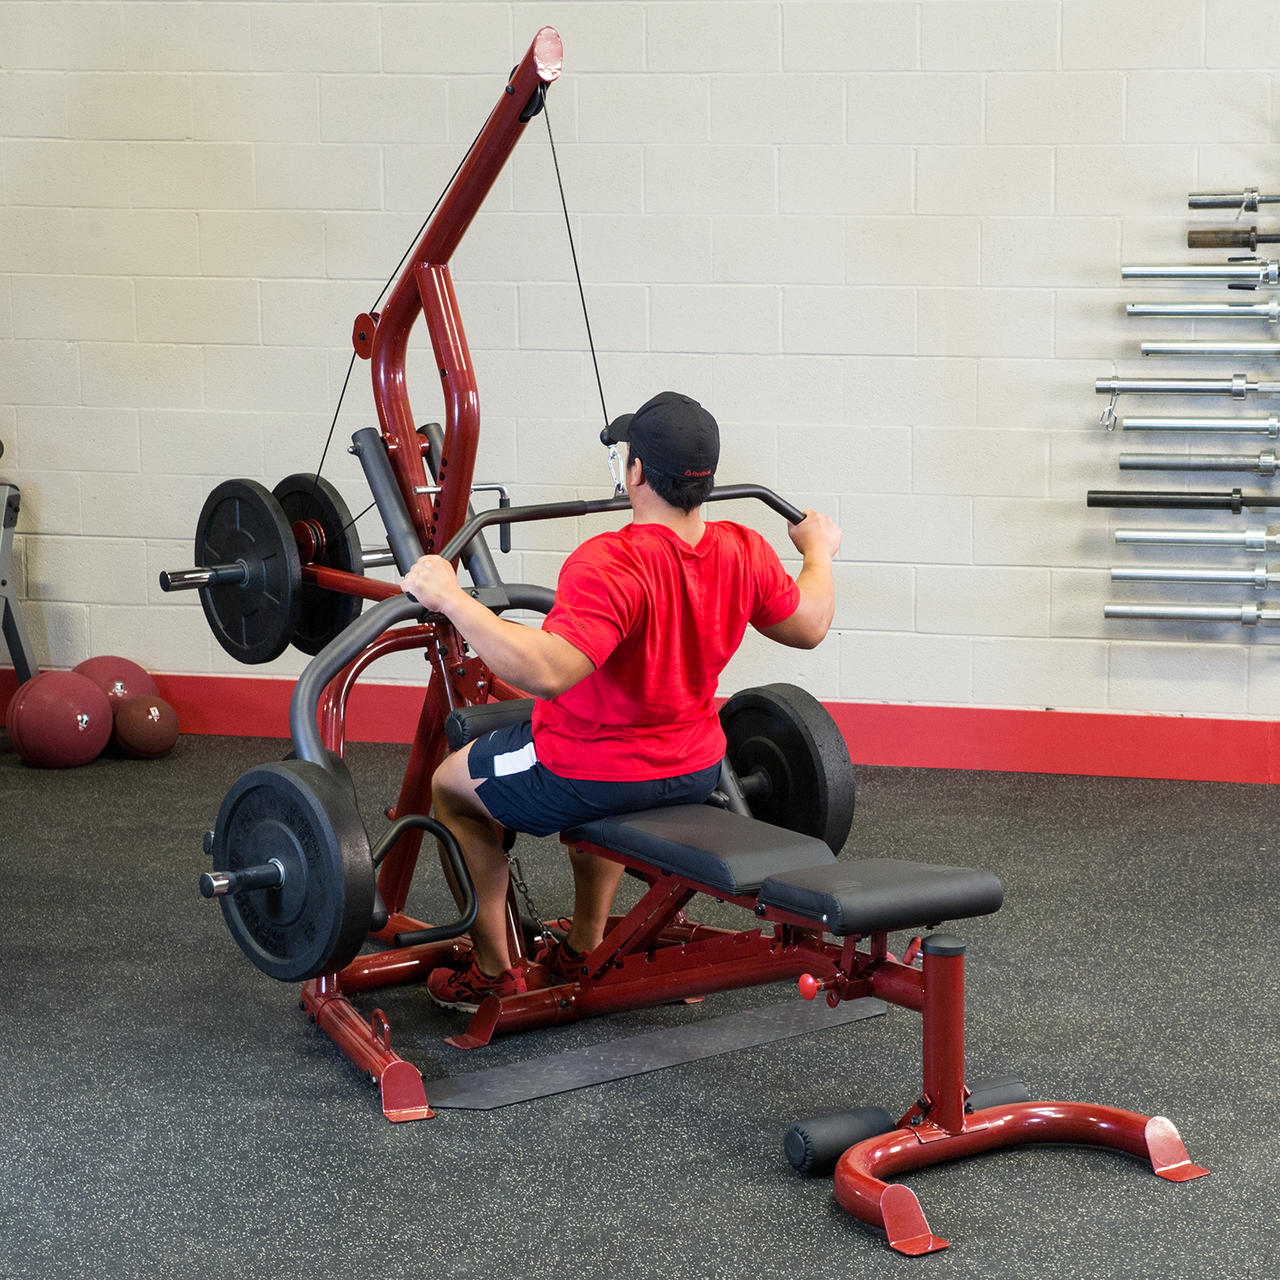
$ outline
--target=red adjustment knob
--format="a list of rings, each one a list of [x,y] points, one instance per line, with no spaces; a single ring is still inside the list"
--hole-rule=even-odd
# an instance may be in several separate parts
[[[822,983],[811,974],[806,973],[801,976],[798,981],[799,992],[805,1000],[812,1001],[823,987]]]

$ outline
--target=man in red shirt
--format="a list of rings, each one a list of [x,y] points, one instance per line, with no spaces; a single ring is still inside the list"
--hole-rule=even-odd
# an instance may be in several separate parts
[[[603,816],[672,804],[702,803],[715,787],[726,745],[713,702],[720,674],[750,626],[783,645],[811,649],[825,637],[835,611],[831,564],[842,534],[830,519],[813,511],[788,531],[804,562],[794,583],[759,533],[730,521],[704,522],[700,510],[712,488],[720,450],[714,417],[688,396],[666,391],[609,426],[609,438],[629,445],[625,479],[634,519],[624,530],[595,536],[571,554],[559,576],[555,605],[539,630],[503,621],[460,588],[453,568],[437,556],[422,557],[401,584],[428,609],[446,615],[495,675],[537,697],[532,723],[494,731],[445,759],[433,778],[434,815],[455,833],[472,874],[479,903],[468,968],[435,970],[428,978],[428,993],[441,1005],[473,1011],[487,995],[524,992],[523,971],[512,965],[507,948],[505,906],[508,877],[503,828],[545,835]],[[580,954],[599,945],[623,868],[610,861],[572,850],[576,905],[568,937],[543,962],[565,977]]]

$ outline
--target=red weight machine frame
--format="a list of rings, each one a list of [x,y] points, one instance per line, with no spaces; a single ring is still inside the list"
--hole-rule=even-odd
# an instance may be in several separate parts
[[[718,897],[716,889],[654,868],[615,850],[579,843],[580,847],[637,870],[650,888],[626,917],[611,917],[605,937],[574,984],[557,984],[527,957],[514,894],[508,900],[508,944],[526,970],[528,993],[484,1002],[466,1032],[449,1040],[460,1048],[480,1047],[495,1035],[799,976],[808,999],[824,990],[829,1003],[872,995],[923,1014],[923,1092],[894,1132],[856,1144],[839,1159],[835,1175],[836,1198],[849,1213],[885,1230],[892,1248],[909,1255],[936,1251],[948,1243],[931,1233],[913,1191],[880,1178],[987,1149],[1032,1142],[1070,1142],[1107,1146],[1148,1160],[1161,1178],[1183,1182],[1208,1172],[1191,1162],[1176,1129],[1167,1119],[1082,1103],[1025,1103],[964,1112],[964,956],[925,953],[917,969],[918,937],[900,961],[887,951],[886,933],[829,943],[813,921],[746,898],[724,898],[774,926],[737,932],[690,922],[683,908],[698,892]],[[371,363],[373,390],[384,441],[401,494],[424,551],[441,551],[466,523],[480,426],[477,384],[447,263],[525,129],[525,110],[561,74],[560,36],[549,26],[538,32],[408,260],[382,312],[359,315],[352,334],[356,352]],[[403,914],[421,843],[421,830],[402,835],[380,867],[378,886],[391,917],[374,937],[393,946],[304,984],[300,1006],[364,1074],[380,1083],[384,1115],[394,1122],[432,1117],[420,1073],[391,1049],[389,1024],[379,1009],[366,1021],[346,995],[423,978],[462,948],[452,941],[397,947],[395,937],[428,926]],[[445,620],[386,631],[329,683],[319,711],[324,745],[342,753],[346,700],[364,668],[383,655],[410,648],[425,648],[431,672],[398,801],[389,816],[430,812],[432,775],[446,753],[444,718],[455,708],[525,696],[496,678],[478,658],[466,659],[462,639]],[[423,463],[429,447],[415,427],[404,378],[408,336],[420,313],[425,316],[446,401],[444,438],[433,495],[416,492],[432,483]],[[304,582],[377,601],[395,596],[400,588],[319,565],[315,530],[296,526]]]

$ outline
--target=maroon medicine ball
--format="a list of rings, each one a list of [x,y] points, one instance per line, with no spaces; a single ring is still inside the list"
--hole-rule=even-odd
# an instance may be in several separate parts
[[[156,696],[159,690],[152,678],[141,666],[123,657],[106,655],[89,659],[77,665],[73,670],[93,681],[111,701],[113,711],[123,700],[140,695]]]
[[[51,671],[42,673],[21,685],[10,700],[6,714],[6,724],[10,739],[23,763],[40,767],[59,768],[83,765],[95,759],[107,744],[112,732],[112,709],[106,694],[88,677],[72,672]]]
[[[153,759],[167,754],[175,745],[180,731],[178,717],[174,709],[168,703],[156,696],[140,695],[125,699],[115,707],[113,743],[123,754],[134,758]]]

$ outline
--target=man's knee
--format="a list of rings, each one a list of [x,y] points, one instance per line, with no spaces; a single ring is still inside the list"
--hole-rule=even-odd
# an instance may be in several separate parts
[[[476,793],[481,780],[471,777],[468,760],[471,743],[460,750],[446,757],[434,774],[432,780],[433,805],[438,812],[445,811],[462,816],[490,818],[488,811]]]
[[[474,784],[470,776],[467,760],[470,748],[470,743],[461,750],[446,756],[436,770],[432,778],[433,797],[447,796],[455,796],[463,792],[471,792]]]

